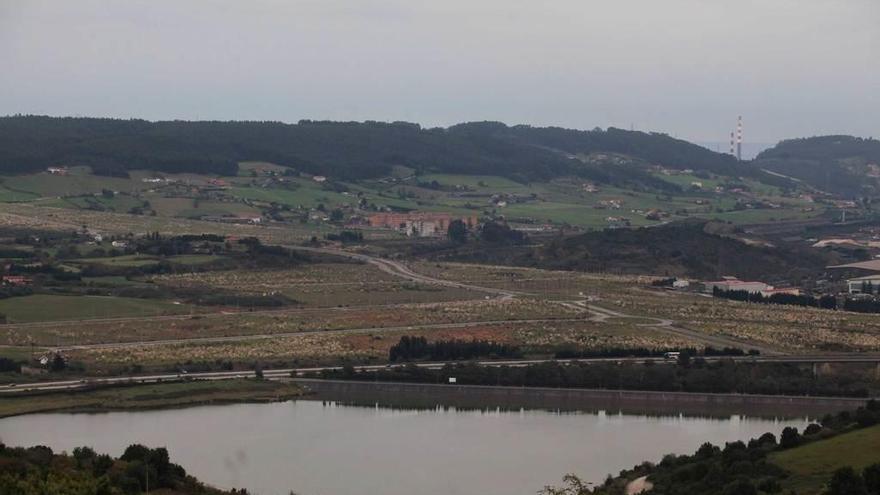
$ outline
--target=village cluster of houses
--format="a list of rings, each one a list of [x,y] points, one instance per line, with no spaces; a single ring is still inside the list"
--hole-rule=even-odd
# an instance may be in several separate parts
[[[0,285],[5,286],[29,286],[33,284],[33,279],[29,277],[25,276],[17,275],[3,275],[0,279]]]
[[[732,276],[725,276],[720,280],[703,282],[703,288],[705,292],[712,293],[716,289],[724,291],[745,291],[751,293],[760,293],[762,296],[767,297],[777,294],[782,294],[801,295],[800,289],[790,287],[778,288],[760,281],[744,281]]]
[[[857,270],[868,274],[853,278],[847,280],[847,286],[849,294],[876,294],[880,293],[880,259],[874,259],[872,260],[827,267],[833,269],[838,269]]]
[[[868,274],[846,280],[847,293],[852,294],[861,294],[880,295],[880,259],[866,261],[826,267],[832,269],[858,270]],[[720,280],[703,282],[703,288],[705,292],[712,293],[716,288],[725,291],[744,291],[752,293],[760,293],[763,297],[768,297],[774,294],[784,294],[801,295],[800,289],[788,287],[780,288],[758,281],[744,281],[728,275]]]

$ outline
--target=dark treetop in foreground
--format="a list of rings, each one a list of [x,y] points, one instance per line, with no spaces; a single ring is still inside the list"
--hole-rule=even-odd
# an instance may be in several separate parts
[[[130,445],[120,457],[115,459],[105,454],[99,454],[87,447],[75,448],[71,455],[54,453],[49,447],[13,448],[0,444],[0,494],[33,495],[125,495],[156,491],[168,495],[222,495],[245,494],[245,491],[223,491],[206,486],[191,476],[180,466],[170,462],[168,451],[163,448],[150,449],[142,445]]]

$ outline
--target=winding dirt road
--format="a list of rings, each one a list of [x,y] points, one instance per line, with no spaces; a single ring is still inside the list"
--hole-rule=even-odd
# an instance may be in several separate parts
[[[561,306],[592,315],[588,318],[513,319],[382,327],[356,328],[332,330],[304,330],[293,332],[237,335],[229,336],[184,338],[53,346],[60,349],[81,349],[114,348],[130,346],[228,342],[286,337],[316,332],[327,334],[433,329],[463,328],[487,325],[584,321],[603,322],[613,319],[628,319],[647,320],[648,324],[639,322],[638,326],[718,348],[731,347],[756,350],[765,355],[783,355],[778,349],[717,335],[711,335],[685,328],[670,320],[629,314],[599,306],[586,299],[553,301]],[[542,295],[441,279],[415,272],[402,262],[333,248],[288,245],[287,248],[312,253],[342,257],[371,264],[383,272],[415,283],[462,289],[483,293],[504,300],[520,297],[532,297]],[[220,318],[240,314],[264,314],[277,315],[314,312],[345,311],[361,308],[394,308],[401,304],[356,306],[343,308],[306,308],[276,309],[239,312],[202,313],[145,317],[127,317],[74,320],[80,324],[84,322],[107,323],[148,320],[157,322],[189,319],[196,315],[201,318]],[[8,329],[25,329],[31,327],[56,326],[64,321],[50,321],[4,325]]]
[[[593,315],[589,320],[602,322],[612,318],[654,320],[649,323],[638,324],[637,326],[654,329],[661,332],[719,348],[728,347],[742,348],[746,350],[755,350],[768,355],[780,355],[785,354],[777,349],[769,346],[718,335],[712,335],[688,329],[675,324],[673,320],[648,317],[623,313],[593,304],[584,299],[568,301],[555,301],[559,304],[571,308],[589,312]],[[519,296],[533,296],[537,294],[481,286],[439,279],[414,272],[401,262],[335,249],[294,246],[287,246],[293,249],[351,258],[373,264],[386,273],[421,283],[461,288],[492,294],[504,298],[513,298]]]

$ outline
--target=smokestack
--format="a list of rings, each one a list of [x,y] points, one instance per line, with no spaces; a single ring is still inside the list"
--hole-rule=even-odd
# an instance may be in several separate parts
[[[736,156],[735,153],[735,133],[731,131],[730,136],[730,148],[729,152],[731,156]]]
[[[736,156],[738,161],[742,161],[742,153],[743,131],[742,116],[739,116],[737,125],[736,148]]]

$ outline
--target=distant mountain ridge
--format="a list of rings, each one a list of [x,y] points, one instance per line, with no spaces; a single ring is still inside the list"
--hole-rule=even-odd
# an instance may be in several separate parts
[[[552,127],[510,126],[496,122],[475,122],[430,129],[409,123],[301,121],[295,125],[276,122],[155,121],[94,118],[62,118],[39,116],[0,117],[0,174],[27,173],[58,165],[88,165],[101,175],[122,175],[133,169],[234,175],[239,161],[269,161],[305,172],[349,180],[374,178],[389,174],[393,166],[400,165],[424,172],[499,175],[523,182],[573,175],[600,182],[656,188],[677,188],[647,173],[646,165],[660,165],[667,168],[700,170],[727,175],[753,175],[755,171],[730,157],[664,134],[615,129],[584,131]],[[613,153],[631,157],[612,166],[589,158],[594,153]]]

